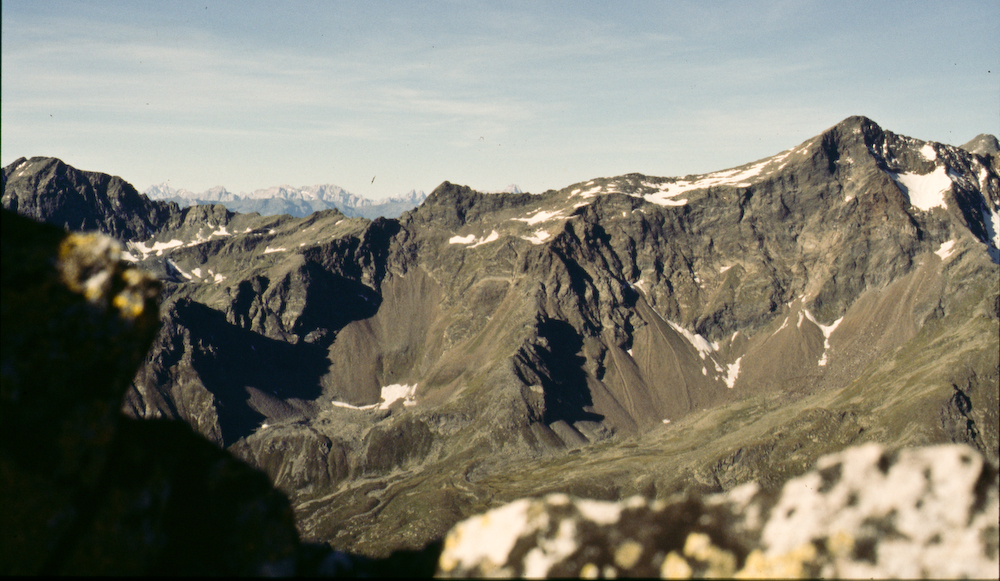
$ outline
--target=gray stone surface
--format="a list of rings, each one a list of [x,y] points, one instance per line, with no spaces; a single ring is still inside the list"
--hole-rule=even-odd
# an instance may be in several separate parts
[[[778,494],[766,493],[752,482],[724,494],[666,502],[635,498],[620,502],[592,501],[559,494],[519,500],[459,523],[446,537],[438,571],[444,576],[569,577],[623,576],[775,578],[995,578],[1000,567],[998,485],[997,470],[967,445],[949,445],[889,451],[873,443],[821,458],[815,469],[786,483]]]

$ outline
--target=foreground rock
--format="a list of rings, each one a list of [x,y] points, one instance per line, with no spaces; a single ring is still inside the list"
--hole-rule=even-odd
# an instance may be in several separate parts
[[[2,378],[0,394],[0,574],[293,574],[301,550],[287,498],[273,489],[266,477],[200,437],[182,422],[126,420],[119,412],[121,399],[158,329],[157,294],[160,283],[120,260],[120,245],[98,234],[69,234],[4,211],[2,223]]]
[[[998,552],[998,470],[967,445],[948,445],[890,451],[871,443],[822,458],[814,471],[788,481],[778,494],[765,493],[755,484],[744,485],[724,494],[673,502],[648,502],[638,497],[620,503],[582,500],[555,493],[539,500],[520,500],[460,523],[448,534],[439,563],[439,574],[454,576],[553,576],[606,577],[623,576],[777,578],[842,577],[857,578],[892,577],[915,578],[996,577],[1000,563]]]

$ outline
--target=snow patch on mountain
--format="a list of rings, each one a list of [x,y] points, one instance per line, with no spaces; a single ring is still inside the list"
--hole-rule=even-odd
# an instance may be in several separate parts
[[[531,236],[523,236],[522,239],[530,242],[535,245],[545,243],[543,242],[552,236],[545,230],[538,230]]]
[[[165,263],[170,267],[175,270],[181,275],[188,280],[193,280],[194,277],[189,273],[180,268],[174,261],[168,258]]]
[[[831,348],[829,339],[833,332],[839,325],[842,321],[843,317],[834,321],[831,325],[821,325],[807,309],[803,309],[799,316],[803,313],[807,319],[817,326],[824,335],[824,351],[818,362],[818,366],[825,366],[828,361],[827,355],[830,348]]]
[[[392,384],[381,388],[381,396],[382,402],[378,408],[385,410],[398,400],[402,399],[405,406],[411,406],[416,405],[415,393],[418,386],[417,384],[412,385],[402,384]]]
[[[570,198],[578,196],[586,199],[594,197],[602,190],[602,186],[598,185],[584,191],[580,188],[577,188],[572,191],[569,196]],[[589,185],[593,183],[592,181],[585,185]]]
[[[672,199],[672,197],[661,194],[651,194],[644,197],[650,202],[662,206],[683,206],[687,204],[688,200],[684,198],[678,199]]]
[[[336,407],[359,410],[369,410],[377,408],[380,404],[372,404],[361,406],[357,406],[343,402],[334,400],[330,403]]]
[[[392,385],[383,386],[380,391],[380,402],[361,406],[358,406],[335,400],[331,400],[331,404],[337,407],[358,410],[369,410],[376,409],[386,410],[397,401],[402,399],[404,406],[412,406],[416,404],[415,394],[418,384],[409,385],[407,384],[390,384]]]
[[[692,344],[699,353],[700,357],[704,360],[709,355],[718,350],[719,346],[717,342],[710,342],[699,334],[688,331],[682,327],[668,320],[666,321],[675,331],[684,336],[687,341]]]
[[[742,170],[734,169],[711,173],[688,180],[679,180],[675,182],[658,185],[664,199],[672,198],[684,192],[723,185],[734,185],[740,187],[745,187],[751,185],[750,179],[758,176],[766,165],[774,161],[771,157]]]
[[[477,242],[471,245],[470,248],[475,248],[475,247],[495,241],[499,239],[499,235],[497,231],[493,230],[490,235],[477,241]]]
[[[449,239],[449,244],[456,244],[471,245],[468,247],[472,248],[495,241],[499,239],[499,234],[495,229],[487,236],[477,238],[473,233],[466,236],[454,236]]]
[[[130,242],[131,246],[143,254],[143,259],[150,254],[155,253],[156,256],[162,256],[164,251],[179,247],[184,245],[184,242],[178,239],[174,239],[168,242],[155,242],[152,247],[147,246],[144,242]]]
[[[562,217],[562,210],[548,211],[544,210],[540,210],[527,218],[516,218],[513,220],[526,222],[527,224],[532,225]]]
[[[994,248],[1000,248],[1000,211],[987,208],[984,200],[981,210],[985,227],[987,231],[987,236]]]
[[[727,388],[732,389],[735,385],[735,383],[739,375],[742,356],[738,358],[734,363],[727,366],[727,374],[724,380]]]
[[[476,236],[474,234],[470,234],[466,236],[454,236],[449,239],[449,244],[472,244],[476,240]]]
[[[905,173],[900,174],[893,172],[888,172],[908,197],[911,204],[924,212],[934,207],[946,208],[945,194],[952,186],[952,180],[945,166],[938,166],[934,171],[927,174]]]
[[[950,240],[941,244],[941,246],[935,252],[942,260],[946,259],[954,253],[955,240]]]
[[[762,176],[766,167],[770,173],[772,167],[779,171],[787,163],[786,158],[796,151],[791,149],[770,158],[762,160],[744,168],[736,168],[698,176],[694,176],[669,182],[657,183],[646,181],[640,183],[643,187],[657,191],[643,194],[639,196],[652,203],[663,206],[682,206],[688,204],[688,199],[678,197],[687,192],[719,186],[726,186],[747,187]]]

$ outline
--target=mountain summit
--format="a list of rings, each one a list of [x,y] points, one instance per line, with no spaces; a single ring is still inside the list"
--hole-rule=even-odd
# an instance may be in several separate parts
[[[540,194],[487,194],[444,181],[420,206],[394,219],[361,219],[330,209],[301,218],[234,213],[218,205],[185,207],[148,200],[103,174],[81,172],[45,157],[19,161],[4,169],[3,206],[71,228],[99,228],[125,241],[132,259],[159,276],[164,285],[163,328],[123,405],[136,418],[181,418],[207,437],[264,470],[291,496],[303,536],[374,556],[425,545],[463,517],[520,497],[558,491],[607,500],[635,494],[664,498],[682,489],[725,490],[752,480],[771,488],[806,470],[821,455],[869,440],[891,446],[964,441],[997,460],[1000,369],[1000,155],[897,135],[862,117],[851,117],[793,148],[742,166],[701,175],[600,177]]]

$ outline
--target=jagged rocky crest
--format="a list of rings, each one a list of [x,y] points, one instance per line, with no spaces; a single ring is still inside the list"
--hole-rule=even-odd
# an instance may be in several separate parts
[[[997,155],[981,137],[961,148],[899,136],[862,117],[852,117],[792,149],[734,169],[680,179],[630,175],[596,179],[540,194],[484,194],[445,181],[417,208],[396,219],[352,219],[332,209],[299,218],[233,213],[220,206],[187,207],[147,200],[117,178],[74,170],[52,159],[19,160],[4,170],[3,206],[62,227],[102,230],[122,240],[134,262],[157,274],[164,286],[163,326],[123,405],[134,418],[182,418],[201,434],[264,470],[291,496],[303,536],[373,555],[424,545],[467,515],[522,496],[557,491],[610,499],[633,493],[659,497],[680,490],[722,491],[753,480],[772,488],[803,472],[822,455],[867,440],[894,446],[947,442],[967,443],[997,461],[1000,186]]]

